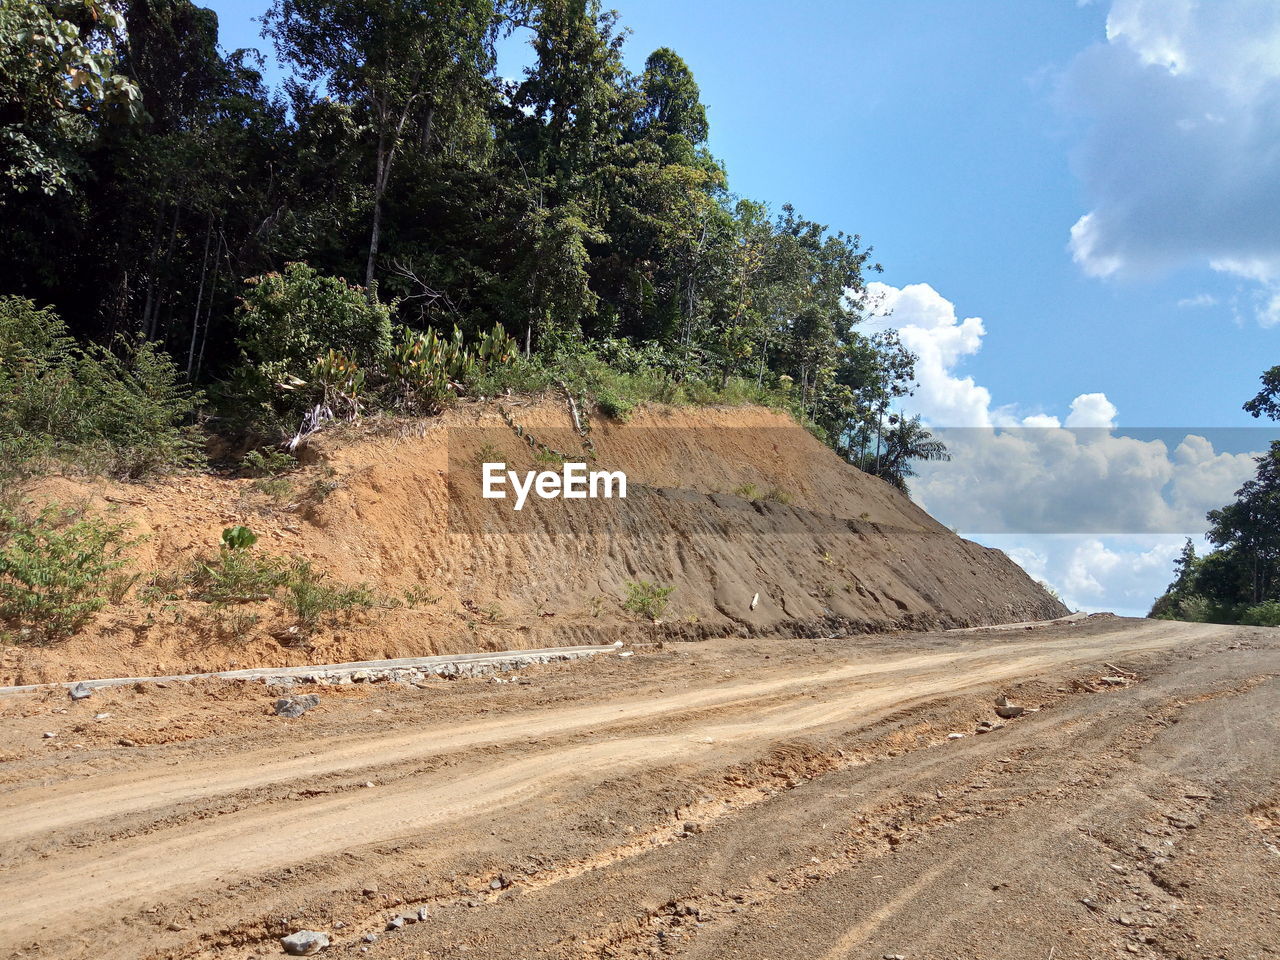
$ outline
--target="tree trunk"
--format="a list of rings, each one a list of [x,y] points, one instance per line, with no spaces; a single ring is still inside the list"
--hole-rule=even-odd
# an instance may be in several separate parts
[[[213,223],[213,216],[210,212],[203,253],[202,264],[197,300],[194,311],[188,359],[186,370],[188,380],[192,376],[196,352],[196,343],[200,325],[200,316],[203,303],[209,253]]]

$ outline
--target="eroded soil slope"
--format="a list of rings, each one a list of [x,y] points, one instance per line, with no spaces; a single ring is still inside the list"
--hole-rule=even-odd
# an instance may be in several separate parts
[[[782,414],[762,409],[644,409],[625,425],[593,418],[594,468],[627,472],[627,500],[538,501],[517,514],[510,503],[478,497],[482,461],[502,460],[521,470],[559,466],[527,444],[528,435],[564,453],[579,454],[584,443],[563,403],[467,405],[432,420],[385,425],[358,435],[321,435],[304,455],[307,467],[272,484],[199,475],[141,487],[48,481],[38,494],[65,502],[84,500],[112,512],[144,536],[134,569],[144,574],[128,603],[102,614],[90,631],[57,647],[8,649],[0,680],[15,683],[112,675],[142,675],[594,642],[634,637],[768,636],[983,624],[1054,617],[1067,612],[1001,553],[959,538],[887,485],[849,466]],[[150,573],[181,570],[215,549],[222,528],[245,523],[262,536],[256,549],[308,560],[345,582],[366,583],[397,606],[376,607],[302,637],[271,603],[218,610],[181,599],[140,602]],[[660,626],[651,626],[622,608],[628,583],[641,580],[675,588]]]
[[[284,955],[278,938],[308,928],[332,939],[325,956],[449,960],[477,957],[600,960],[635,957],[859,960],[957,958],[1274,958],[1280,955],[1280,686],[1280,630],[1099,618],[1031,630],[899,634],[850,639],[720,638],[529,670],[515,682],[460,680],[416,688],[387,684],[322,689],[320,705],[294,721],[270,715],[275,690],[228,682],[112,689],[75,704],[60,690],[0,699],[5,754],[0,769],[0,957],[257,959]],[[1000,722],[993,706],[1002,694],[1028,712]]]

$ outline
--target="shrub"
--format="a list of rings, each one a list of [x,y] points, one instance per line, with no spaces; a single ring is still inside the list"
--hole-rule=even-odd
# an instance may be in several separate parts
[[[86,394],[81,423],[86,442],[107,450],[107,472],[126,479],[137,479],[179,468],[189,468],[203,464],[201,436],[194,425],[182,423],[191,417],[203,396],[187,388],[173,359],[150,341],[119,342],[118,354],[96,346],[85,353],[79,368],[79,384]]]
[[[122,596],[133,582],[112,575],[127,563],[122,554],[135,541],[127,538],[125,525],[112,524],[79,510],[48,506],[36,514],[0,507],[0,620],[19,630],[21,636],[33,635],[47,642],[62,639],[80,631],[114,594]]]
[[[195,428],[188,424],[203,396],[187,388],[173,360],[153,343],[117,340],[114,352],[98,346],[81,349],[67,333],[66,326],[50,308],[38,309],[33,302],[17,297],[0,297],[0,456],[10,467],[52,458],[73,461],[129,480],[200,463],[200,439]]]
[[[629,399],[622,397],[610,388],[605,388],[599,391],[596,401],[601,413],[606,417],[619,422],[626,422],[630,419],[635,407],[635,403]]]
[[[349,612],[355,609],[374,606],[377,602],[376,594],[363,584],[352,587],[331,582],[328,575],[315,569],[309,561],[301,560],[291,563],[284,558],[252,550],[258,538],[249,527],[237,526],[223,530],[218,557],[208,562],[195,564],[186,580],[192,599],[220,606],[278,599],[305,632],[310,632],[328,615]],[[168,583],[155,583],[151,592],[165,598],[173,596]]]
[[[291,455],[279,450],[268,448],[261,450],[253,450],[244,457],[242,463],[242,470],[249,476],[262,479],[275,477],[294,469],[298,466],[298,461]]]
[[[661,616],[669,602],[669,596],[675,590],[674,586],[662,586],[649,581],[642,580],[637,582],[631,582],[627,584],[628,596],[622,607],[642,618],[657,621]]]
[[[271,273],[246,280],[249,287],[237,315],[241,335],[238,341],[249,363],[270,382],[281,382],[287,374],[301,375],[327,350],[346,354],[359,364],[368,364],[388,354],[391,344],[391,306],[367,297],[362,287],[348,285],[343,278],[323,276],[305,263],[289,263],[283,273]]]
[[[192,568],[190,580],[194,599],[219,605],[257,601],[269,599],[288,581],[289,568],[282,559],[252,552],[257,536],[246,526],[237,526],[223,530],[218,557],[208,562],[197,562]]]
[[[1263,603],[1251,606],[1245,609],[1240,619],[1240,623],[1247,625],[1276,627],[1280,625],[1280,600],[1271,600]]]
[[[472,346],[468,346],[461,330],[455,325],[450,338],[440,337],[433,328],[419,333],[402,327],[384,372],[388,404],[405,413],[418,414],[434,413],[462,393],[471,391],[485,380],[492,370],[511,364],[518,354],[516,344],[501,326],[496,325],[482,336]]]
[[[1181,599],[1177,603],[1174,619],[1192,622],[1210,622],[1210,602],[1202,596],[1192,595]]]
[[[283,602],[285,606],[297,619],[300,626],[307,630],[314,629],[326,615],[349,613],[355,609],[372,607],[377,600],[374,594],[365,584],[350,587],[329,583],[327,575],[313,569],[309,561],[304,560],[295,564],[289,572]]]
[[[246,280],[249,287],[237,314],[244,365],[235,378],[239,399],[290,414],[307,406],[310,396],[282,391],[280,387],[314,380],[314,366],[326,353],[347,358],[357,369],[386,357],[391,347],[391,306],[368,297],[362,287],[348,285],[342,278],[323,276],[305,263],[290,263],[282,273],[271,273]]]

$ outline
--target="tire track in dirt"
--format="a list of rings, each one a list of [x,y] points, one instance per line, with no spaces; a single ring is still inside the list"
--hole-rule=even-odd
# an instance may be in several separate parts
[[[1048,640],[1007,645],[996,649],[975,648],[854,664],[810,675],[756,681],[611,704],[593,704],[558,709],[522,717],[516,731],[507,717],[458,727],[416,729],[380,739],[372,746],[368,737],[307,744],[303,752],[291,745],[240,755],[233,764],[222,758],[150,774],[144,768],[57,785],[13,790],[0,796],[0,846],[43,832],[65,831],[80,823],[299,781],[313,782],[318,777],[334,774],[356,775],[372,769],[522,740],[555,737],[670,719],[709,710],[729,711],[747,709],[757,714],[770,697],[794,696],[805,690],[869,681],[890,674],[918,675],[931,670],[945,670],[994,659],[1015,672],[1062,662],[1064,651],[1074,660],[1086,660],[1097,647],[1115,656],[1115,634],[1108,633],[1081,647],[1079,640]],[[1173,624],[1153,624],[1121,631],[1124,650],[1141,650],[1174,645],[1187,634]]]
[[[980,641],[943,652],[860,662],[810,675],[788,676],[685,691],[656,699],[557,708],[517,719],[506,717],[463,730],[417,729],[382,742],[374,738],[325,745],[312,755],[272,749],[212,760],[183,771],[139,769],[109,776],[106,789],[93,778],[57,786],[55,796],[31,804],[29,790],[15,790],[2,799],[0,836],[7,842],[141,810],[163,810],[197,799],[323,773],[351,773],[483,746],[492,747],[470,765],[397,780],[379,788],[249,806],[223,815],[179,823],[85,849],[56,851],[37,861],[8,859],[0,869],[0,944],[20,940],[36,915],[45,926],[74,928],[120,916],[158,899],[192,895],[285,866],[342,852],[483,818],[494,819],[516,806],[534,807],[568,784],[584,785],[685,761],[705,769],[723,769],[749,758],[761,744],[857,723],[936,698],[1076,664],[1212,639],[1222,631],[1165,624],[1145,624],[1083,638],[1071,636],[983,648]],[[581,736],[589,733],[594,740],[529,749],[528,739]],[[643,727],[687,719],[676,731],[649,734]],[[284,755],[283,769],[261,769],[262,762]]]

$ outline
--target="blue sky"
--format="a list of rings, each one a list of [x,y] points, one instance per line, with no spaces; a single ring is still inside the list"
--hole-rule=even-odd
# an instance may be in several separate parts
[[[907,407],[937,427],[1257,427],[1240,407],[1256,391],[1258,375],[1280,355],[1280,9],[1276,0],[890,0],[617,0],[633,70],[658,46],[674,47],[694,70],[710,115],[712,151],[725,162],[733,191],[863,236],[885,267],[873,289],[889,316],[872,320],[874,327],[895,326],[919,357],[919,390]],[[1204,533],[1203,511],[1226,502],[1253,467],[1243,448],[1171,433],[1139,440],[1103,431],[1101,440],[1017,430],[989,445],[961,442],[955,462],[927,468],[912,492],[945,522],[1007,550],[1034,574],[1056,585],[1074,606],[1140,613],[1163,587],[1183,536]],[[218,0],[224,46],[265,46],[252,19],[265,9],[257,0]],[[503,46],[500,73],[517,75],[526,53],[518,38]],[[1072,502],[1087,506],[1091,528],[1072,533],[1069,513],[1049,507]]]

